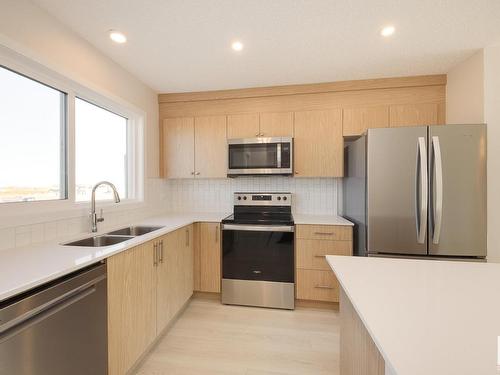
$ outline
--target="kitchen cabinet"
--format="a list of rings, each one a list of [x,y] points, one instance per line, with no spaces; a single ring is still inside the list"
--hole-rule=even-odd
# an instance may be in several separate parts
[[[394,105],[390,106],[390,127],[416,126],[429,125],[438,125],[439,112],[440,108],[438,103],[423,103],[421,104],[414,104]]]
[[[167,178],[191,178],[195,177],[210,178],[222,178],[227,176],[227,149],[226,126],[226,116],[201,116],[193,118],[192,117],[165,119],[163,127],[163,176]]]
[[[296,299],[318,301],[335,302],[339,302],[339,285],[326,260],[325,255],[341,255],[348,256],[352,255],[352,227],[348,226],[318,225],[297,225],[295,234],[296,248]]]
[[[296,177],[343,177],[343,147],[342,124],[342,109],[334,109],[332,110],[320,110],[295,112],[294,131],[294,173]]]
[[[193,266],[192,225],[190,225],[170,233],[158,239],[159,255],[157,262],[157,332],[159,335],[191,296],[193,291]]]
[[[107,260],[108,304],[108,366],[110,375],[121,375],[126,373],[153,341],[156,336],[156,268],[154,264],[154,240],[133,248],[111,257]]]
[[[194,174],[194,117],[184,117],[182,118],[170,118],[163,121],[162,135],[163,176],[169,178],[191,178]]]
[[[221,275],[221,254],[220,227],[220,223],[199,223],[197,226],[197,234],[194,267],[196,273],[194,278],[195,290],[205,292],[209,292],[220,293]]]
[[[253,113],[249,114],[236,114],[227,116],[227,139],[240,138],[249,138],[258,137],[260,132],[259,121],[259,113]]]
[[[343,136],[358,136],[363,134],[368,128],[374,128],[389,127],[389,106],[372,106],[366,107],[343,108]]]
[[[293,137],[294,133],[294,119],[293,112],[274,112],[270,113],[260,113],[260,136],[265,137]]]
[[[209,178],[221,178],[226,177],[227,171],[227,148],[226,125],[226,116],[204,116],[195,118],[195,140],[194,145],[195,158],[194,169],[196,177]]]
[[[108,258],[108,338],[109,374],[124,374],[131,369],[153,342],[165,329],[193,294],[193,227],[190,225]]]

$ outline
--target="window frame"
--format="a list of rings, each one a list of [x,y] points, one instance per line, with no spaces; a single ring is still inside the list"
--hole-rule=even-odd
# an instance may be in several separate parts
[[[90,201],[75,201],[75,101],[77,97],[124,117],[128,118],[128,147],[132,160],[129,164],[128,172],[130,177],[128,181],[129,196],[134,197],[123,199],[119,204],[115,204],[113,200],[99,200],[99,208],[104,208],[109,212],[135,208],[141,208],[145,206],[144,192],[145,180],[144,129],[147,114],[142,110],[116,96],[87,84],[83,84],[51,69],[0,44],[0,65],[14,72],[53,88],[66,93],[65,113],[66,117],[65,142],[65,170],[61,174],[61,179],[66,178],[66,199],[0,203],[0,228],[4,226],[20,225],[49,220],[81,216],[90,213]]]

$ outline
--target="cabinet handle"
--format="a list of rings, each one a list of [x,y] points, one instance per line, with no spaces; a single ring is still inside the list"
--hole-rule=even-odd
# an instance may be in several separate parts
[[[200,175],[200,172],[196,172],[195,175]]]
[[[189,229],[186,229],[186,246],[189,247]]]
[[[220,226],[216,225],[215,230],[215,243],[218,243],[219,227]]]
[[[297,171],[295,171],[294,174],[299,174],[299,172]]]
[[[191,175],[195,175],[195,172],[193,171],[192,170]]]
[[[334,233],[332,232],[314,232],[315,235],[334,235]]]
[[[161,263],[163,263],[164,258],[163,247],[163,240],[160,240],[159,246],[160,248],[159,254],[160,252],[159,261]]]
[[[155,242],[153,246],[153,262],[154,266],[157,266],[158,265],[157,256],[158,243]]]
[[[314,255],[315,258],[324,258],[327,256],[325,255]]]
[[[314,288],[323,289],[334,289],[334,288],[330,286],[320,285],[315,285]]]

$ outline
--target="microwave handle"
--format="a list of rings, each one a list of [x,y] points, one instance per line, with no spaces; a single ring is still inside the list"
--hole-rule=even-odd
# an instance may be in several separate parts
[[[282,147],[281,143],[278,143],[277,146],[277,168],[281,168],[282,161],[281,160],[281,152]]]

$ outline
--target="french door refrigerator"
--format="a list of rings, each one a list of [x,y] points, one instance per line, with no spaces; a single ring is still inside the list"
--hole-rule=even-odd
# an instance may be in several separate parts
[[[472,125],[423,126],[417,127],[371,129],[359,139],[347,143],[345,148],[344,215],[355,223],[354,240],[354,254],[364,256],[407,256],[449,258],[486,258],[486,125]]]

